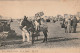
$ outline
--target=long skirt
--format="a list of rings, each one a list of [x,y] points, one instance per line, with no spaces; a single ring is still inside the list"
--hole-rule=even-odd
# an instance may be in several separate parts
[[[71,25],[67,25],[67,32],[70,33],[71,33]]]

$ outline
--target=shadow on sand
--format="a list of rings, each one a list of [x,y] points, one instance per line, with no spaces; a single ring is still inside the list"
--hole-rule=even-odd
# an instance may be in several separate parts
[[[16,40],[15,41],[5,42],[2,43],[2,46],[5,46],[5,45],[14,45],[14,44],[21,44],[18,46],[18,48],[30,48],[31,46],[34,46],[35,44],[41,44],[43,42],[43,39],[38,39],[38,40],[35,40],[35,42],[34,45],[31,44],[31,43],[28,43],[26,42],[25,44],[21,40],[18,40],[18,41]],[[75,40],[80,38],[64,38],[64,37],[53,37],[53,38],[48,38],[47,44],[48,42],[61,42],[61,41],[71,41],[71,40]],[[39,42],[39,41],[41,41]],[[38,41],[38,42],[37,41]]]
[[[54,38],[56,39],[52,38],[50,38],[49,37],[48,42],[57,42],[66,41],[75,40],[79,38],[68,38],[58,37]]]
[[[48,41],[46,42],[56,42],[67,41],[79,39],[80,38],[70,38],[58,37],[54,37],[52,38],[48,38]],[[43,39],[37,39],[39,40],[34,40],[37,41],[43,41]]]

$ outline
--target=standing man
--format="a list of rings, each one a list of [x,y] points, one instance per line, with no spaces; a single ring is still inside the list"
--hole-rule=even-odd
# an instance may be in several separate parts
[[[72,24],[73,28],[73,33],[76,33],[77,21],[77,19],[75,15],[72,21],[74,23]]]
[[[29,30],[28,30],[30,26],[30,22],[26,19],[29,17],[24,16],[24,19],[21,24],[22,26],[22,32],[23,42],[27,41],[25,39],[25,36],[27,36],[27,40],[29,42],[30,41],[29,38]]]
[[[63,20],[63,25],[65,22],[65,17]]]
[[[73,20],[72,22],[73,18],[73,15],[71,18],[71,34],[73,31]]]
[[[65,27],[65,33],[68,33],[67,29],[68,21],[66,18],[64,23]]]

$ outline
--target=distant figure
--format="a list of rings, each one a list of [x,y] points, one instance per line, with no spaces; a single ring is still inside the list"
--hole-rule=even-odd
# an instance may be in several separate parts
[[[64,23],[65,27],[65,33],[69,32],[67,30],[68,20],[66,18]]]
[[[72,19],[73,25],[72,23],[73,29],[73,33],[76,33],[77,21],[77,19],[74,15],[73,21]]]
[[[73,21],[72,20],[73,16],[71,19],[71,34],[73,31]]]
[[[11,22],[13,22],[13,19],[11,19]]]
[[[65,17],[63,20],[63,25],[65,22]]]
[[[3,23],[0,22],[0,32],[3,32]]]
[[[7,31],[8,30],[7,27],[7,22],[5,22],[3,26],[3,31]]]
[[[67,32],[70,33],[71,33],[71,19],[69,17],[67,27]]]
[[[65,18],[64,18],[62,23],[59,24],[61,24],[61,28],[65,28]]]
[[[53,18],[53,23],[55,23],[55,20]]]

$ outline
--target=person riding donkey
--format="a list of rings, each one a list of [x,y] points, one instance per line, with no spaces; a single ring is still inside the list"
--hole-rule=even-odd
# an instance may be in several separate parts
[[[35,19],[34,22],[34,26],[35,30],[34,30],[36,33],[37,41],[38,39],[39,34],[40,36],[39,29],[40,31],[39,27],[40,25],[37,19]]]

